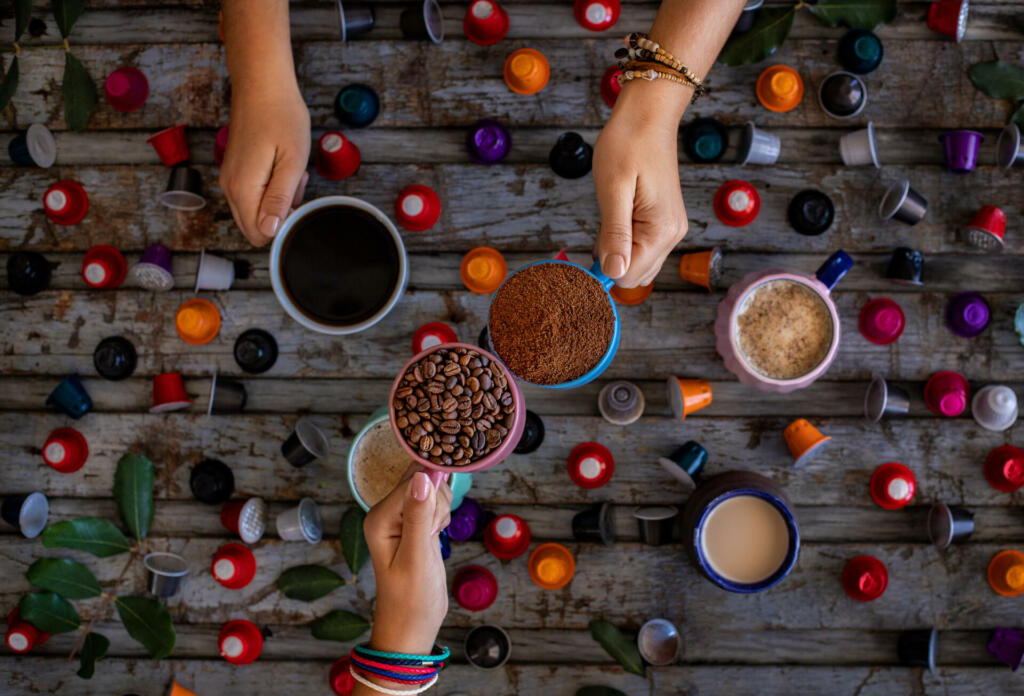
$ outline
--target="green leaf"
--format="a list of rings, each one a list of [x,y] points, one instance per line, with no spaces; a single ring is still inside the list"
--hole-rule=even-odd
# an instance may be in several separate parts
[[[53,11],[54,17],[63,37],[67,38],[84,9],[84,0],[53,0]]]
[[[81,623],[79,616],[72,605],[64,598],[52,592],[29,593],[20,599],[18,608],[22,617],[37,628],[47,633],[56,634],[69,632],[78,628]]]
[[[342,610],[335,610],[315,620],[311,626],[311,632],[314,637],[321,640],[330,640],[344,642],[354,640],[363,634],[371,627],[371,623],[364,618],[354,613]]]
[[[611,687],[603,686],[587,686],[581,688],[576,692],[575,696],[626,696],[624,693]]]
[[[45,548],[63,547],[85,551],[102,558],[130,551],[131,547],[124,535],[109,521],[97,518],[81,518],[53,524],[46,528],[41,536]]]
[[[795,8],[791,6],[762,8],[751,30],[745,33],[736,35],[729,39],[718,56],[717,61],[732,66],[736,66],[760,62],[773,54],[786,39],[792,27],[795,15]]]
[[[628,638],[615,626],[607,621],[599,620],[590,620],[589,625],[592,636],[605,650],[615,660],[627,671],[645,677],[645,669],[641,657],[634,641]]]
[[[1017,124],[1019,127],[1024,128],[1024,102],[1019,107],[1010,118],[1010,122]]]
[[[348,566],[353,575],[357,574],[369,558],[369,551],[363,531],[363,525],[366,514],[359,506],[351,506],[343,515],[341,521],[340,540],[343,555]]]
[[[159,659],[169,656],[175,647],[176,637],[169,612],[163,604],[151,598],[138,596],[116,597],[115,602],[120,617],[129,635],[144,646],[153,658]]]
[[[849,27],[869,30],[873,30],[882,24],[893,21],[898,13],[897,0],[818,0],[816,4],[809,5],[809,9],[817,18],[828,26],[834,27],[844,24]]]
[[[121,518],[131,533],[137,540],[142,541],[148,534],[154,515],[153,496],[153,485],[154,479],[153,464],[148,458],[133,454],[124,454],[117,463],[114,481],[113,495],[117,503]]]
[[[14,41],[18,41],[27,28],[31,18],[33,0],[15,0],[15,18],[16,20]]]
[[[44,558],[36,561],[31,565],[26,573],[26,577],[32,584],[70,599],[84,599],[99,596],[102,592],[98,581],[92,573],[85,565],[69,559]]]
[[[82,63],[70,52],[65,51],[65,66],[63,80],[63,90],[65,114],[65,121],[69,129],[79,132],[85,128],[97,104],[97,92],[95,84]]]
[[[973,64],[967,71],[976,88],[982,91],[989,96],[998,99],[1024,99],[1024,67],[1000,61],[988,61]]]
[[[7,72],[0,83],[0,110],[4,109],[13,97],[17,89],[19,81],[19,62],[17,56],[11,59]]]
[[[109,639],[102,635],[90,631],[86,636],[79,654],[80,660],[80,668],[76,674],[83,679],[91,679],[94,674],[96,661],[103,658],[107,654],[110,644]]]
[[[310,602],[324,596],[345,583],[342,577],[328,568],[316,565],[304,565],[288,569],[277,579],[277,587],[287,598]]]

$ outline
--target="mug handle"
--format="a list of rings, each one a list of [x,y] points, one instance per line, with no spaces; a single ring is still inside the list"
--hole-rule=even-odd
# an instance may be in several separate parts
[[[831,292],[838,283],[853,266],[853,259],[844,251],[840,249],[833,253],[816,272],[816,278]]]
[[[590,273],[596,277],[606,292],[610,292],[615,283],[615,281],[607,276],[602,272],[599,259],[594,261],[594,262],[590,269]]]

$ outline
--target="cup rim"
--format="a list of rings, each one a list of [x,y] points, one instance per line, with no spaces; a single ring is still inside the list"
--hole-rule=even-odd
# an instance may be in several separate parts
[[[169,552],[151,552],[144,557],[143,563],[147,571],[155,575],[163,577],[182,577],[186,575],[190,572],[187,562],[182,556]],[[176,562],[180,560],[180,565],[185,567],[180,570],[170,570],[155,568],[151,560],[157,557],[161,557],[171,559]]]
[[[389,218],[376,206],[356,197],[337,195],[330,195],[311,200],[296,208],[283,222],[270,249],[270,274],[273,291],[280,305],[290,317],[304,327],[319,333],[331,335],[346,335],[360,332],[369,328],[381,321],[394,307],[404,293],[408,278],[408,263],[406,250],[400,234]],[[381,223],[390,235],[398,253],[399,271],[396,283],[386,302],[371,316],[357,323],[340,326],[319,323],[303,314],[290,299],[281,273],[281,251],[285,241],[297,221],[313,211],[332,206],[355,208],[373,216]]]

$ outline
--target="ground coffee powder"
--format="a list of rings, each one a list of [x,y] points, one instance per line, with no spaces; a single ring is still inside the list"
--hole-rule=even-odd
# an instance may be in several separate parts
[[[495,352],[514,374],[534,384],[553,385],[577,379],[595,367],[606,352],[612,339],[614,327],[614,315],[608,296],[595,278],[578,267],[562,263],[543,263],[528,267],[510,277],[500,288],[491,307],[488,328]]]

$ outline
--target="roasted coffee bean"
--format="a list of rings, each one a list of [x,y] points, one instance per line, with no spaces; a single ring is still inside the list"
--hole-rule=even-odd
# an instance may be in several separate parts
[[[450,389],[452,396],[461,396],[464,392],[464,388],[461,384],[457,384]]]
[[[441,405],[441,410],[446,411],[451,411],[455,410],[457,406],[457,402],[455,398],[447,398]]]
[[[442,446],[436,445],[430,449],[431,455],[436,456],[441,456],[443,453]]]
[[[409,419],[405,416],[401,416],[396,419],[396,424],[399,429],[403,429],[409,425]]]
[[[485,367],[489,366],[491,361],[490,360],[487,356],[481,355],[480,354],[479,358],[481,362],[481,365]]]
[[[432,435],[426,434],[419,440],[418,444],[421,450],[427,451],[431,450],[434,445],[434,441]]]
[[[514,413],[509,413],[505,417],[504,424],[506,428],[511,429],[514,425],[515,418],[514,417]]]
[[[481,418],[483,414],[484,408],[483,404],[479,404],[473,408],[470,415],[471,418],[476,419]]]
[[[492,426],[492,424],[485,420],[479,420],[475,422],[475,426],[478,431],[484,431],[489,430]]]
[[[434,424],[429,420],[424,420],[421,424],[425,431],[431,434],[434,430]]]
[[[459,432],[461,426],[457,421],[453,420],[446,420],[441,423],[440,427],[441,431],[447,434],[455,434]]]
[[[415,382],[420,383],[424,381],[423,373],[421,367],[417,364],[414,368],[413,373]]]
[[[456,361],[450,361],[445,363],[443,371],[445,375],[451,377],[457,374],[461,371],[461,367]]]
[[[471,376],[467,381],[466,385],[468,389],[472,392],[478,391],[480,388],[480,382],[475,376]]]
[[[515,409],[514,403],[510,405],[502,407],[502,412],[510,415],[514,413]]]
[[[429,400],[425,399],[420,399],[416,406],[416,410],[422,414],[427,412],[430,408]]]
[[[437,364],[442,363],[443,359],[439,352],[434,352],[427,357],[427,360],[433,363]]]
[[[480,388],[486,391],[490,390],[493,384],[492,380],[489,374],[485,372],[482,372],[479,378]]]
[[[427,387],[427,391],[432,394],[439,394],[445,392],[445,385],[440,382],[433,381],[428,383]]]
[[[459,460],[463,459],[465,455],[465,449],[461,446],[454,450],[452,454],[454,459]]]
[[[415,443],[418,443],[426,434],[426,430],[420,425],[418,425],[413,427],[409,434],[410,439]]]
[[[412,393],[412,387],[406,386],[397,390],[395,394],[396,398],[400,399],[404,399]]]
[[[446,411],[441,414],[444,420],[455,420],[458,418],[458,414],[454,411]]]
[[[454,376],[449,376],[444,383],[446,390],[450,390],[454,388],[458,383],[458,379]]]
[[[480,391],[474,393],[471,398],[471,403],[475,405],[479,404],[482,400],[485,392]]]
[[[483,400],[483,404],[485,408],[489,411],[494,411],[497,407],[497,402],[495,398],[490,392],[484,394]]]
[[[426,378],[431,379],[436,376],[437,372],[437,367],[435,363],[429,361],[424,364],[423,368],[423,372]]]
[[[498,374],[494,379],[495,383],[499,386],[503,388],[507,388],[507,379],[503,374]]]
[[[419,452],[419,456],[423,458],[427,458],[430,456],[429,452],[420,450],[422,451]]]
[[[458,435],[458,441],[461,446],[468,449],[471,445],[471,441],[469,437],[465,435]]]
[[[513,398],[511,394],[506,392],[500,399],[500,403],[504,406],[510,406],[513,402]]]
[[[508,433],[508,429],[500,424],[495,424],[494,429],[501,434],[503,439]]]
[[[436,411],[440,410],[441,404],[442,402],[440,394],[432,394],[429,399],[431,411]]]
[[[441,442],[443,443],[454,444],[457,440],[456,436],[447,434],[441,435]]]
[[[477,431],[474,435],[472,439],[473,449],[478,452],[482,451],[486,444],[486,437],[483,432]]]
[[[500,444],[502,440],[502,435],[497,431],[492,429],[487,431],[485,436],[486,442],[488,447],[492,448],[496,448]]]
[[[415,409],[417,405],[418,401],[417,397],[411,394],[406,397],[405,401],[406,405],[409,409]]]
[[[442,460],[443,464],[447,466],[451,466],[453,463],[452,457],[446,456],[442,458]]]
[[[444,443],[440,445],[441,451],[447,454],[451,454],[455,451],[455,446],[451,444]]]
[[[467,436],[472,436],[476,431],[475,427],[471,426],[463,426],[461,429],[462,433]]]
[[[412,425],[417,425],[421,419],[419,414],[415,412],[410,412],[407,417],[408,423]]]

